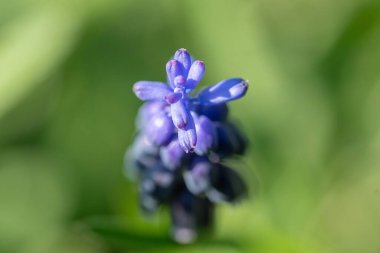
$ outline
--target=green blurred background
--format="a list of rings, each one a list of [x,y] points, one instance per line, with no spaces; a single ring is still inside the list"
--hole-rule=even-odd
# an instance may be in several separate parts
[[[0,0],[0,253],[165,252],[255,252],[259,253],[306,252],[379,253],[380,246],[380,2],[369,0],[254,0],[121,1],[115,0]],[[219,207],[214,235],[191,246],[178,246],[168,239],[168,218],[165,209],[149,220],[142,218],[137,208],[135,185],[123,176],[122,168],[124,151],[132,141],[134,130],[134,118],[140,103],[131,91],[132,84],[139,80],[165,80],[165,63],[174,52],[184,46],[197,58],[205,60],[207,72],[200,85],[208,85],[229,77],[243,77],[250,80],[251,88],[244,98],[230,104],[232,117],[240,122],[252,145],[241,163],[241,171],[250,181],[251,197],[241,205]]]

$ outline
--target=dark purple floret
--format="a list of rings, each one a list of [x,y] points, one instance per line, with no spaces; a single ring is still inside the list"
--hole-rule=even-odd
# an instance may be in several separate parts
[[[196,157],[189,166],[189,170],[184,172],[184,181],[188,190],[195,195],[199,195],[204,194],[210,189],[211,185],[210,178],[210,174],[214,165],[205,157]]]
[[[218,144],[215,150],[216,153],[223,157],[235,155],[242,155],[245,153],[247,146],[247,139],[242,133],[233,123],[229,122],[222,122],[215,125],[217,133]]]
[[[166,169],[162,164],[158,163],[152,168],[148,169],[141,179],[140,190],[146,194],[150,196],[160,203],[169,202],[173,197],[176,193],[176,188],[180,185],[182,181],[180,177],[179,171],[174,171]]]
[[[234,170],[224,165],[220,164],[216,164],[211,171],[210,175],[210,179],[211,189],[207,194],[208,198],[213,202],[220,202],[225,201],[230,202],[234,202],[238,201],[247,195],[247,188],[245,183],[242,177]]]
[[[213,224],[214,208],[214,204],[210,202],[207,198],[199,197],[194,195],[185,189],[173,200],[170,206],[171,212],[172,224],[172,238],[179,243],[185,244],[193,242],[198,236],[200,231],[204,229],[210,229]]]
[[[174,56],[166,65],[167,83],[151,81],[140,81],[134,84],[133,89],[137,97],[145,102],[140,109],[136,121],[137,133],[133,143],[126,153],[126,172],[139,181],[139,188],[140,206],[144,213],[153,214],[159,206],[164,205],[169,206],[172,220],[172,238],[179,243],[188,243],[193,241],[198,237],[201,230],[211,228],[213,224],[215,203],[224,202],[236,202],[247,195],[247,187],[243,179],[238,172],[224,165],[225,158],[235,158],[245,152],[247,145],[247,140],[236,125],[230,122],[228,118],[228,109],[227,102],[241,98],[247,91],[249,82],[240,78],[233,78],[224,80],[206,88],[197,94],[192,93],[205,73],[205,66],[203,61],[193,59],[186,49],[178,49]]]
[[[198,107],[201,115],[203,115],[207,117],[212,121],[223,121],[227,119],[228,113],[228,108],[226,103],[220,103],[222,104],[210,105],[201,105]]]
[[[136,177],[143,173],[146,169],[154,167],[160,160],[159,153],[159,148],[151,143],[145,136],[140,134],[136,136],[134,142],[130,148],[126,151],[125,160],[126,174],[132,177]]]

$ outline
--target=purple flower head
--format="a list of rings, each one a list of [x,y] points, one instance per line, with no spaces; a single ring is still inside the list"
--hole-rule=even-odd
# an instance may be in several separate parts
[[[189,99],[188,95],[197,85],[201,79],[205,71],[205,67],[202,61],[193,61],[192,58],[186,49],[179,49],[175,54],[173,59],[167,63],[166,68],[168,84],[165,84],[160,82],[142,81],[135,83],[133,89],[137,97],[144,101],[165,101],[170,107],[170,114],[175,127],[177,128],[181,147],[187,152],[193,151],[196,145],[197,141],[195,126],[189,108]]]
[[[133,90],[138,98],[144,101],[154,101],[158,104],[159,110],[166,110],[161,107],[165,102],[168,109],[168,114],[177,130],[179,143],[183,150],[187,153],[191,152],[195,150],[199,153],[205,153],[211,146],[210,142],[212,127],[204,118],[205,116],[201,119],[203,123],[199,125],[195,124],[193,115],[198,111],[192,111],[194,107],[201,106],[207,114],[214,118],[222,117],[228,111],[224,108],[226,102],[240,98],[245,94],[248,88],[248,82],[240,78],[227,79],[209,87],[200,92],[197,96],[190,96],[192,92],[201,80],[205,72],[205,66],[203,62],[198,60],[194,61],[192,57],[186,49],[178,49],[173,58],[166,63],[167,80],[167,84],[161,82],[149,81],[140,81],[134,84]],[[171,126],[166,120],[164,125],[160,125],[160,130],[152,130],[152,137],[158,145],[163,144],[169,139],[155,135],[159,132],[168,133],[172,131]],[[147,128],[155,128],[157,121],[149,121],[143,119],[152,117],[155,111],[148,108],[145,116],[140,116],[142,122],[148,124]],[[212,106],[216,109],[222,109],[213,113],[213,109],[206,110]],[[202,137],[201,144],[197,145],[198,140]],[[208,140],[202,140],[204,136]],[[165,131],[164,127],[168,127]]]
[[[126,174],[139,181],[139,197],[141,210],[147,214],[153,214],[162,205],[169,206],[172,222],[172,238],[179,243],[190,243],[198,237],[201,230],[208,229],[213,225],[214,209],[216,204],[220,202],[236,202],[247,195],[247,188],[243,179],[237,171],[224,165],[225,159],[230,158],[235,158],[245,152],[247,144],[246,138],[239,130],[238,126],[232,123],[229,119],[227,102],[241,98],[247,91],[249,82],[240,78],[227,79],[205,88],[198,93],[193,92],[205,73],[205,66],[202,61],[194,60],[186,49],[179,49],[166,64],[167,82],[141,81],[134,84],[133,89],[137,97],[145,102],[139,110],[136,120],[137,133],[131,146],[125,155]]]

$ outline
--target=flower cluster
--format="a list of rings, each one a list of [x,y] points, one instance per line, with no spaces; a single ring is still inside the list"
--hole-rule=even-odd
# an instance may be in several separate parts
[[[147,81],[141,81],[134,84],[133,90],[137,97],[145,102],[138,112],[136,123],[138,131],[133,144],[127,151],[126,167],[129,173],[133,172],[139,180],[140,204],[142,210],[146,213],[153,213],[161,204],[170,206],[173,227],[172,236],[178,242],[184,243],[193,241],[197,236],[200,229],[210,228],[212,224],[214,205],[219,202],[234,202],[246,195],[246,186],[239,174],[222,163],[225,158],[243,154],[246,148],[246,140],[236,126],[228,120],[228,109],[226,102],[240,98],[245,94],[248,88],[248,82],[240,78],[233,78],[224,80],[201,91],[196,95],[191,94],[205,73],[205,66],[202,61],[194,60],[186,49],[179,49],[171,60],[166,64],[167,83]]]

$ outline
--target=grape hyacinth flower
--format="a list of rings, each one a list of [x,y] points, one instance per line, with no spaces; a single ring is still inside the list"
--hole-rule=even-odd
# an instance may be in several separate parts
[[[248,88],[248,82],[240,78],[227,79],[203,89],[197,94],[192,94],[205,72],[205,66],[202,61],[194,60],[186,49],[179,49],[174,56],[166,65],[167,83],[152,81],[140,81],[134,84],[133,90],[137,97],[145,102],[139,110],[136,121],[137,132],[134,142],[127,151],[125,167],[129,175],[133,175],[139,182],[140,205],[145,214],[152,214],[162,205],[169,206],[172,220],[172,238],[179,243],[188,243],[194,241],[202,230],[211,228],[213,221],[213,213],[216,203],[225,202],[235,202],[247,195],[247,188],[241,176],[234,170],[223,164],[225,159],[244,154],[247,145],[246,139],[236,126],[228,118],[228,108],[226,103],[244,96]]]

